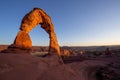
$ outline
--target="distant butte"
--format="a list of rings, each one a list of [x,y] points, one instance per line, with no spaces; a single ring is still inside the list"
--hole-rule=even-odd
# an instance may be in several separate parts
[[[2,52],[11,53],[28,53],[28,55],[31,51],[32,46],[32,42],[30,36],[29,37],[29,32],[39,24],[41,25],[41,29],[42,27],[49,35],[50,40],[49,49],[48,53],[51,54],[56,54],[60,55],[60,49],[57,39],[56,34],[54,30],[54,25],[52,23],[50,16],[47,15],[46,12],[39,8],[34,8],[34,9],[24,16],[21,23],[20,30],[17,35],[15,39],[13,44],[9,46],[7,50],[2,51]]]

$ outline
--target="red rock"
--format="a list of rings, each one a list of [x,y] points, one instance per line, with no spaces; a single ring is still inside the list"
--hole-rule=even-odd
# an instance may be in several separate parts
[[[23,31],[19,31],[15,39],[14,44],[15,45],[21,48],[23,48],[28,49],[32,47],[32,42],[29,35],[27,35],[29,34]]]
[[[50,16],[47,15],[42,9],[38,8],[34,8],[34,9],[24,16],[21,23],[20,30],[17,35],[12,46],[14,45],[15,47],[19,48],[28,49],[32,47],[32,42],[29,35],[29,32],[39,24],[41,25],[41,29],[42,27],[49,35],[50,41],[49,48],[49,52],[47,53],[52,54],[56,54],[60,55],[60,49],[57,39],[54,29],[54,25],[52,23]]]

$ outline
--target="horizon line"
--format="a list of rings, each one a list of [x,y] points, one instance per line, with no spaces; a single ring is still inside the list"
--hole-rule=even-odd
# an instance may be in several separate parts
[[[109,45],[105,44],[107,45],[58,45],[61,47],[86,47],[99,46],[120,46],[120,44],[110,44],[112,45],[108,44]],[[46,46],[46,47],[50,45],[31,45],[34,46]],[[0,47],[2,45],[6,45],[7,46],[12,44],[0,44]]]

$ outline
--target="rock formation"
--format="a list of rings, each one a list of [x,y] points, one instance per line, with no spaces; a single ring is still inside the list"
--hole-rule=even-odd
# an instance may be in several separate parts
[[[29,35],[27,35],[29,34],[24,31],[19,31],[14,42],[14,46],[15,45],[22,48],[29,48],[27,49],[31,48],[32,44],[32,42]]]
[[[86,59],[83,60],[65,64],[58,64],[57,60],[52,58],[46,58],[38,57],[26,54],[21,55],[17,54],[5,54],[1,53],[0,56],[0,80],[120,80],[120,56],[115,55],[111,57],[106,56],[102,57],[98,57]]]
[[[41,25],[41,29],[42,27],[49,35],[50,41],[49,48],[49,52],[47,53],[52,54],[56,54],[56,52],[59,56],[60,54],[60,50],[56,35],[54,31],[54,25],[52,23],[50,16],[47,15],[42,9],[38,8],[34,8],[34,9],[27,14],[26,14],[22,20],[20,28],[20,30],[17,35],[15,39],[13,44],[10,46],[9,47],[10,50],[12,48],[13,50],[13,47],[19,49],[19,48],[22,49],[27,49],[27,50],[31,49],[32,45],[32,42],[29,35],[29,32],[39,24]]]

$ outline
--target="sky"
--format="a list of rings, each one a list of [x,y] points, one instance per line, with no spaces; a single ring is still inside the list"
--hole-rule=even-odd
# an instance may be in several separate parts
[[[22,18],[23,18],[25,14],[32,10],[34,7],[38,7],[43,9],[51,18],[54,25],[55,30],[58,40],[60,46],[90,46],[109,45],[120,45],[120,0],[0,0],[0,44],[12,44],[17,34],[18,33]],[[38,25],[29,33],[31,38],[32,42],[33,45],[42,46],[48,46],[49,44],[49,37],[47,33]]]

